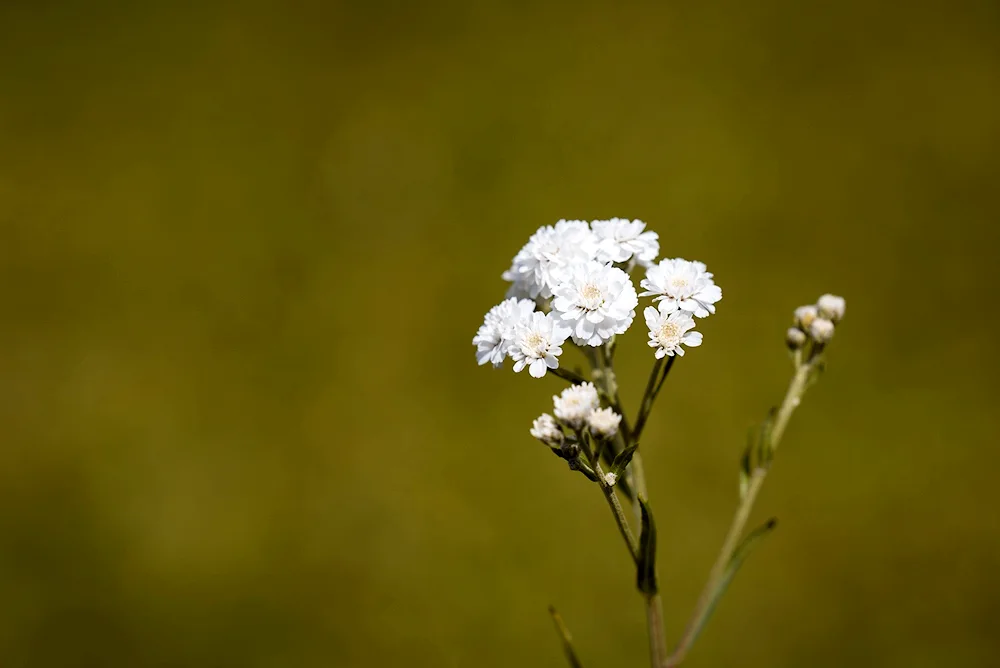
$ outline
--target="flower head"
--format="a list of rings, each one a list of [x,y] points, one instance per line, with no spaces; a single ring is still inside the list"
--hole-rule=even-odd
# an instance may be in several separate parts
[[[597,241],[587,222],[559,220],[555,226],[543,226],[533,234],[527,243],[515,256],[510,267],[503,275],[504,279],[512,282],[511,293],[516,296],[550,297],[555,286],[565,279],[574,265],[594,259],[597,251]]]
[[[819,315],[835,323],[839,322],[844,316],[846,308],[846,300],[842,297],[830,294],[824,294],[819,299],[817,304]]]
[[[699,317],[706,317],[715,312],[714,304],[722,299],[722,291],[714,282],[712,273],[707,272],[704,263],[677,258],[662,260],[648,269],[646,277],[640,284],[646,291],[639,296],[655,296],[654,302],[660,302],[660,309],[668,313],[677,310],[685,311]]]
[[[700,332],[691,331],[695,327],[695,323],[691,315],[683,311],[675,311],[666,312],[661,305],[660,309],[653,307],[647,307],[644,311],[645,320],[649,330],[649,346],[656,349],[655,356],[658,360],[665,356],[684,355],[684,350],[681,346],[695,347],[701,345],[703,337]]]
[[[561,447],[565,439],[562,429],[555,420],[552,415],[545,413],[534,420],[529,434],[546,445],[556,448]]]
[[[819,344],[824,344],[829,342],[833,337],[835,330],[835,326],[832,321],[821,317],[813,319],[809,327],[809,335]]]
[[[551,312],[572,328],[573,341],[580,345],[598,346],[616,334],[623,334],[632,323],[638,301],[635,289],[627,273],[609,264],[593,261],[574,265],[570,276],[555,288]]]
[[[795,324],[801,329],[807,331],[812,323],[818,316],[818,310],[815,304],[797,307],[794,313]]]
[[[509,355],[514,361],[514,371],[519,372],[528,367],[530,376],[537,378],[543,377],[548,369],[558,368],[558,356],[562,354],[561,346],[569,335],[571,331],[559,322],[553,315],[536,311],[531,313],[521,322],[517,324],[512,342],[509,349]]]
[[[614,412],[610,407],[595,410],[588,416],[587,421],[591,433],[600,438],[607,439],[613,438],[617,434],[622,416]]]
[[[786,345],[791,351],[795,351],[801,349],[807,341],[807,334],[797,327],[792,327],[787,330],[786,335]]]
[[[477,348],[476,357],[480,365],[490,362],[496,367],[500,367],[507,355],[514,338],[517,325],[525,320],[535,310],[535,303],[529,299],[522,299],[510,298],[490,309],[472,342]]]
[[[613,218],[606,221],[592,221],[591,226],[598,242],[597,259],[603,262],[623,263],[633,258],[643,266],[649,266],[655,259],[659,252],[658,233],[645,230],[645,223],[639,220],[630,221],[626,219]]]
[[[553,397],[555,417],[572,428],[579,429],[584,425],[591,413],[599,407],[600,402],[596,388],[592,383],[588,382],[568,387],[559,395]]]

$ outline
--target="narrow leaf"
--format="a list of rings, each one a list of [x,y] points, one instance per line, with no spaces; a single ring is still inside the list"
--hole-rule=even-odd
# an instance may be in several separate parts
[[[767,417],[762,423],[760,427],[760,433],[758,441],[758,450],[756,466],[764,468],[768,468],[771,462],[773,454],[773,425],[777,412],[777,407],[772,407],[769,412]]]
[[[638,447],[638,443],[634,443],[620,452],[614,459],[611,465],[611,470],[616,474],[618,478],[622,478]]]
[[[639,501],[641,510],[642,525],[640,537],[639,554],[637,565],[637,588],[646,595],[652,595],[658,593],[658,587],[656,575],[656,530],[651,511],[646,501],[640,497]]]
[[[577,656],[572,644],[572,637],[568,629],[555,607],[550,605],[549,612],[552,617],[563,644],[564,651],[571,668],[582,668],[582,664]]]
[[[694,630],[692,642],[696,639],[708,621],[732,580],[750,553],[760,542],[764,538],[776,528],[777,522],[776,518],[771,518],[764,524],[752,531],[733,552],[723,576],[713,592],[708,606],[699,626]]]

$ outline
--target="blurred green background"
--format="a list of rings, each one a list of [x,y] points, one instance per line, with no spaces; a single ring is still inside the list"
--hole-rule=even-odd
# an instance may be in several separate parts
[[[643,443],[661,537],[661,575],[670,641],[676,641],[735,507],[737,462],[747,428],[781,398],[790,370],[781,341],[792,309],[828,290],[846,295],[849,307],[825,376],[796,416],[754,516],[779,516],[780,528],[750,560],[689,659],[689,666],[1000,666],[1000,540],[997,268],[1000,156],[1000,10],[994,2],[508,2],[7,2],[0,9],[0,661],[4,668],[64,666],[563,666],[546,605],[555,603],[574,632],[587,667],[646,665],[644,616],[631,568],[600,494],[529,438],[527,428],[562,383],[476,367],[470,341],[484,313],[505,291],[499,275],[534,228],[561,218],[640,217],[661,234],[664,254],[707,261],[725,294],[717,315],[702,324],[706,342],[676,366]],[[637,401],[651,358],[641,321],[620,346],[625,399]]]

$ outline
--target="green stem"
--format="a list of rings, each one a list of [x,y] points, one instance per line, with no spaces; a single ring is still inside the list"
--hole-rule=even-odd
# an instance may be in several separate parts
[[[651,371],[640,409],[631,437],[633,443],[638,441],[645,426],[659,392],[677,357],[676,355],[656,360]]]
[[[748,486],[733,519],[719,554],[696,604],[693,614],[676,649],[666,662],[662,664],[663,668],[671,668],[680,664],[684,659],[703,628],[712,609],[719,588],[723,583],[728,566],[743,534],[755,501],[767,475],[768,469],[759,467],[752,472]],[[793,412],[798,406],[807,387],[812,367],[811,363],[797,363],[797,368],[781,406],[775,417],[771,432],[771,442],[772,452],[777,448]]]

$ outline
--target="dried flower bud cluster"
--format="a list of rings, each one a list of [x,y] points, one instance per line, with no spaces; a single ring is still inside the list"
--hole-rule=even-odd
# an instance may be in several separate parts
[[[846,300],[842,297],[830,294],[825,294],[817,300],[816,305],[808,305],[797,308],[794,315],[795,326],[789,329],[786,334],[786,343],[793,352],[802,349],[811,341],[818,350],[831,341],[834,335],[837,323],[841,321],[844,316],[846,308]]]

